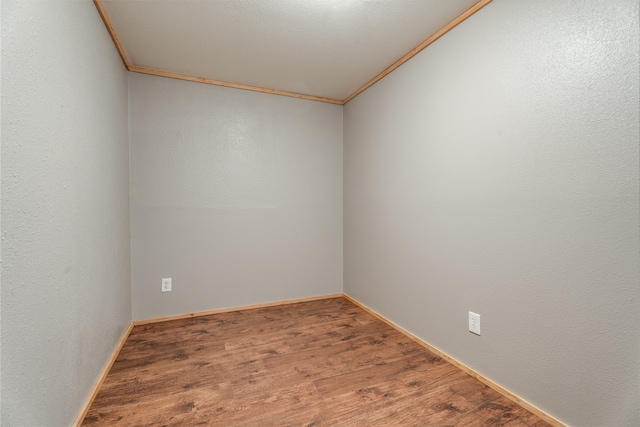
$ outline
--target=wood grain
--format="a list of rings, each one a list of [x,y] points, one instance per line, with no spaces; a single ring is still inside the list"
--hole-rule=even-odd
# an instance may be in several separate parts
[[[419,45],[406,54],[375,77],[366,83],[343,100],[341,104],[345,104],[373,85],[377,82],[396,69],[451,30],[491,2],[493,0],[480,0],[480,1],[439,30]]]
[[[191,318],[135,326],[95,399],[82,425],[95,426],[217,425],[222,426],[413,426],[436,425],[474,426],[483,425],[522,426],[548,426],[545,421],[519,406],[343,297],[292,304],[221,313]]]
[[[368,307],[347,294],[343,294],[344,298],[353,303],[422,346],[431,352],[437,355],[461,370],[471,376],[493,389],[505,397],[549,423],[550,425],[558,427],[567,427],[565,424],[548,414],[529,402],[499,385],[493,381],[485,377],[466,365],[437,348],[417,337]]]
[[[197,317],[228,312],[261,308],[292,304],[296,303],[313,301],[325,299],[337,298],[343,296],[342,292],[335,294],[329,294],[295,299],[281,300],[264,303],[250,305],[216,309],[167,316],[138,320],[133,321],[134,325],[143,325],[153,323]]]
[[[128,69],[133,72],[171,78],[176,79],[213,85],[264,93],[284,96],[333,104],[342,105],[342,101],[333,99],[274,89],[235,83],[188,75],[166,71],[142,67],[131,65]]]
[[[125,344],[135,324],[130,323],[115,347],[114,351],[103,369],[86,402],[78,416],[74,422],[73,426],[75,427],[80,426],[91,406],[102,385]]]
[[[455,27],[484,7],[493,0],[481,0],[435,33],[426,40],[406,54],[348,96],[342,100],[261,87],[223,81],[144,67],[133,64],[126,55],[124,48],[120,42],[100,0],[93,0],[127,70],[133,72],[213,85],[297,98],[340,105],[345,104],[393,71]]]
[[[125,53],[124,49],[119,40],[104,8],[100,1],[101,0],[93,0],[96,7],[111,37],[124,65],[127,70],[130,70],[131,66],[131,63]]]

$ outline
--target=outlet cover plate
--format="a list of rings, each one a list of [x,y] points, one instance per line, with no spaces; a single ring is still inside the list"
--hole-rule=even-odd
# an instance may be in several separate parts
[[[172,279],[170,278],[163,278],[162,280],[162,284],[161,291],[164,292],[168,292],[172,291]]]
[[[469,331],[475,334],[480,335],[481,335],[480,330],[480,320],[481,316],[478,314],[471,312],[469,312]]]

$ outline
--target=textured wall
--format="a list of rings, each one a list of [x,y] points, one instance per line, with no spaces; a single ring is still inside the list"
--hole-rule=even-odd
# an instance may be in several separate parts
[[[136,319],[340,292],[342,288],[342,110],[340,106],[136,74],[129,76],[130,97],[132,224],[132,285],[133,315]],[[161,294],[160,287],[162,277],[173,277],[173,292]]]
[[[497,0],[344,107],[345,291],[429,342],[564,421],[577,426],[630,426],[640,424],[639,243],[639,165],[638,2],[634,0],[600,1],[519,1]],[[482,314],[482,337],[467,332],[468,310]]]
[[[1,424],[9,426],[68,426],[73,422],[118,341],[131,319],[129,228],[127,103],[126,73],[93,3],[89,1],[6,1],[2,0],[2,225]]]

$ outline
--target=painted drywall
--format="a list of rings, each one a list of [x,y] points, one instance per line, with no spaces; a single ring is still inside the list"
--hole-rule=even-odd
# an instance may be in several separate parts
[[[344,247],[345,291],[413,333],[563,421],[576,426],[628,426],[640,424],[639,240],[639,29],[637,1],[543,0],[534,2],[497,0],[344,107]],[[481,337],[468,333],[468,310],[481,314]]]
[[[342,106],[136,74],[129,77],[131,182],[132,284],[133,317],[138,319],[342,292]],[[160,293],[162,277],[173,278],[173,292]]]
[[[78,414],[111,354],[131,319],[130,284],[127,95],[126,72],[92,1],[6,1],[2,0],[2,147],[1,172],[2,226],[1,423],[8,426],[70,426]]]
[[[379,73],[471,7],[478,0],[322,1],[245,0],[239,1],[166,1],[162,2],[103,0],[102,4],[131,63],[136,66],[267,88],[283,90],[342,100]]]

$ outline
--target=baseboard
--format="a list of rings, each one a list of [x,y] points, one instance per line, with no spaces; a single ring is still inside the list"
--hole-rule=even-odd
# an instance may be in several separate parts
[[[190,318],[230,312],[255,309],[269,307],[314,301],[327,299],[344,297],[342,293],[336,293],[303,298],[284,300],[280,300],[271,302],[249,305],[224,308],[188,313],[166,316],[132,321],[135,326],[181,319]]]
[[[134,326],[132,321],[118,342],[110,358],[103,369],[86,402],[73,425],[75,427],[79,427],[82,423],[92,404],[99,390],[105,379],[131,332]]]
[[[491,380],[485,377],[466,365],[437,348],[417,337],[362,303],[350,296],[343,293],[342,296],[346,299],[409,338],[437,355],[494,390],[523,408],[536,415],[553,426],[560,427],[566,427],[568,426],[530,403]]]
[[[230,312],[278,306],[341,297],[353,303],[378,319],[468,374],[530,412],[536,415],[550,424],[557,427],[568,427],[565,424],[491,380],[485,377],[449,355],[414,335],[352,297],[344,293],[338,293],[304,298],[276,301],[265,303],[209,310],[190,313],[132,321],[116,346],[113,353],[102,372],[90,395],[73,425],[75,427],[79,427],[82,423],[99,390],[134,326],[209,315]]]
[[[135,326],[161,322],[209,315],[237,311],[254,309],[306,302],[327,299],[344,297],[342,293],[336,293],[310,297],[286,300],[282,300],[265,303],[209,310],[154,318],[132,321],[127,329],[114,349],[113,353],[103,370],[80,413],[73,424],[74,427],[79,427],[82,423],[89,410],[91,405],[111,368],[132,330]]]

